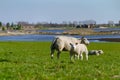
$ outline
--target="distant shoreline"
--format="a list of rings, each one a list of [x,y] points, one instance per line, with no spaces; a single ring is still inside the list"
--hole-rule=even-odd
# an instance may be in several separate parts
[[[52,32],[45,31],[35,30],[20,30],[16,31],[18,30],[14,31],[0,31],[0,36],[5,36],[16,35],[20,35],[33,34],[40,34],[53,35],[83,35],[81,36],[90,35],[103,35],[116,34],[120,34],[120,30],[115,30],[117,31],[113,30],[107,31],[102,30],[98,32],[90,28],[76,28],[72,29],[68,29],[62,32],[58,32],[60,31],[56,32],[58,31],[54,32],[50,31]],[[56,29],[46,29],[49,30],[58,30]],[[60,30],[62,30],[61,28]]]

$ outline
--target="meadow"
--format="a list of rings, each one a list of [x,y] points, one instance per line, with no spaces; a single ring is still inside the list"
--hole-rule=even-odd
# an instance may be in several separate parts
[[[87,61],[86,62],[85,57],[83,61],[79,60],[75,60],[74,62],[70,62],[69,56],[69,52],[62,52],[59,61],[56,57],[56,54],[54,54],[54,58],[53,61],[50,57],[50,46],[51,42],[19,42],[5,41],[7,42],[1,41],[0,44],[0,80],[120,80],[120,43],[110,42],[103,42],[95,43],[93,42],[88,45],[88,49],[90,50],[95,49],[102,49],[104,52],[104,54],[97,56],[95,55],[89,56],[89,60]]]

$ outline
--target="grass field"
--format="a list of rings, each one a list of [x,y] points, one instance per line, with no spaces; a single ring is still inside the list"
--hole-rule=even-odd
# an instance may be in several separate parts
[[[62,52],[59,60],[57,60],[56,55],[56,53],[53,60],[50,59],[50,51],[49,46],[50,48],[50,42],[0,42],[0,80],[120,80],[120,43],[113,43],[107,42],[109,43],[91,43],[88,47],[89,50],[94,49],[101,49],[105,52],[103,55],[97,56],[89,56],[89,60],[87,61],[86,62],[85,57],[83,61],[77,60],[76,59],[74,63],[71,63],[69,57],[69,53],[67,52]]]

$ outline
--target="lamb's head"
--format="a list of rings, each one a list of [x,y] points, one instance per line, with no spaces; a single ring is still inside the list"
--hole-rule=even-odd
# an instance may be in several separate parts
[[[104,53],[103,50],[98,50],[99,55],[100,54],[103,54]]]
[[[76,49],[76,45],[79,43],[74,44],[70,43],[71,49],[72,50],[74,51]]]

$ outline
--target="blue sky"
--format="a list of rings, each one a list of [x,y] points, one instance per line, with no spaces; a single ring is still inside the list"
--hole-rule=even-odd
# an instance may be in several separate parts
[[[106,23],[110,20],[113,20],[116,24],[120,19],[120,4],[119,6],[120,0],[1,0],[0,5],[0,21],[4,22],[4,23],[8,22],[12,22],[25,21],[32,23],[43,22],[56,22],[61,23],[63,21],[79,21],[90,20],[94,20],[98,23]]]

